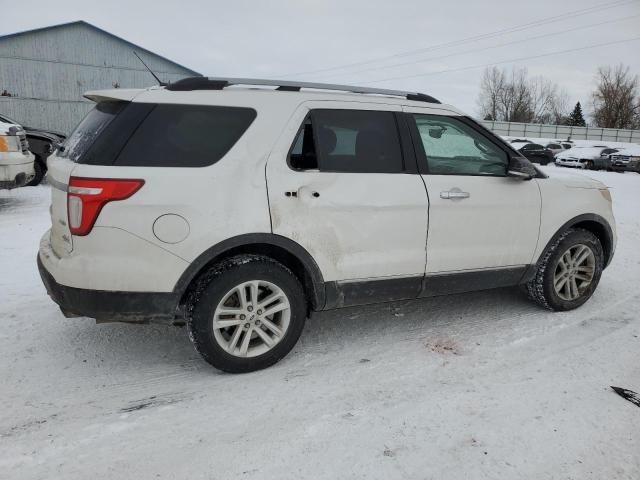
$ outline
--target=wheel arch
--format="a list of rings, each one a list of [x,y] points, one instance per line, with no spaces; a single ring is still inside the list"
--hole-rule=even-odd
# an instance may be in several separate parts
[[[613,256],[614,240],[612,229],[606,219],[596,214],[583,214],[573,218],[562,225],[546,244],[537,261],[538,263],[542,259],[548,250],[565,231],[570,228],[581,228],[594,234],[600,241],[602,245],[605,258],[604,268],[610,264]]]
[[[198,256],[188,267],[177,282],[173,291],[179,295],[181,305],[196,279],[211,266],[226,258],[241,254],[254,254],[268,256],[288,267],[297,276],[301,283],[313,310],[321,310],[325,304],[325,292],[323,276],[317,264],[309,252],[303,247],[294,241],[279,235],[268,233],[249,233],[227,239],[211,247]]]

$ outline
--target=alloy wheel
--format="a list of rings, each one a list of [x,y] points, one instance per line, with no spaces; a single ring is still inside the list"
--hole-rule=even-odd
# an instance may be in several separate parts
[[[261,355],[272,349],[286,334],[291,318],[291,308],[289,300],[283,290],[273,283],[261,280],[252,280],[235,286],[224,295],[215,310],[213,320],[213,331],[215,340],[227,353],[239,357],[253,357]]]
[[[589,286],[593,280],[595,273],[596,260],[593,250],[589,247],[583,244],[579,244],[571,247],[561,256],[556,266],[554,274],[554,289],[556,293],[562,300],[569,301],[573,301],[579,298]]]

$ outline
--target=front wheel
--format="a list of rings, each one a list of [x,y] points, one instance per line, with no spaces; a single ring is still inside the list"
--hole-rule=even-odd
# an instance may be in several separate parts
[[[42,160],[40,156],[36,156],[34,160],[34,165],[35,175],[33,179],[26,185],[29,186],[34,186],[39,185],[42,181],[46,172],[46,160]]]
[[[307,313],[307,304],[304,292],[299,280],[287,267],[267,257],[255,255],[242,255],[227,259],[214,267],[203,275],[189,296],[186,308],[187,323],[191,340],[197,350],[208,363],[221,370],[232,373],[250,372],[271,366],[287,355],[296,343],[303,329]]]
[[[592,170],[594,170],[595,165],[593,161],[590,160],[585,162],[585,169]]]
[[[534,301],[544,307],[556,311],[563,311],[575,309],[585,303],[593,294],[599,282],[604,266],[604,253],[599,239],[591,232],[581,229],[568,229],[548,250],[538,265],[535,277],[526,286],[529,297]]]

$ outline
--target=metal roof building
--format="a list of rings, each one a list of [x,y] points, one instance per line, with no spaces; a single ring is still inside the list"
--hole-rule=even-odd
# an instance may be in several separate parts
[[[77,21],[8,35],[0,36],[0,113],[12,118],[24,125],[55,130],[68,134],[93,105],[81,96],[89,90],[118,87],[125,88],[148,87],[156,83],[152,76],[133,53],[135,51],[163,82],[172,82],[188,76],[200,75],[194,71],[83,21]]]

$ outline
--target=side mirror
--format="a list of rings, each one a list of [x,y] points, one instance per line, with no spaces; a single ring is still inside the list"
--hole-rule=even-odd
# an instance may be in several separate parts
[[[428,132],[430,137],[438,139],[441,138],[445,130],[443,127],[437,127],[433,128],[429,128]]]
[[[524,180],[531,180],[538,173],[535,169],[526,159],[518,157],[511,157],[507,169],[507,176]]]

